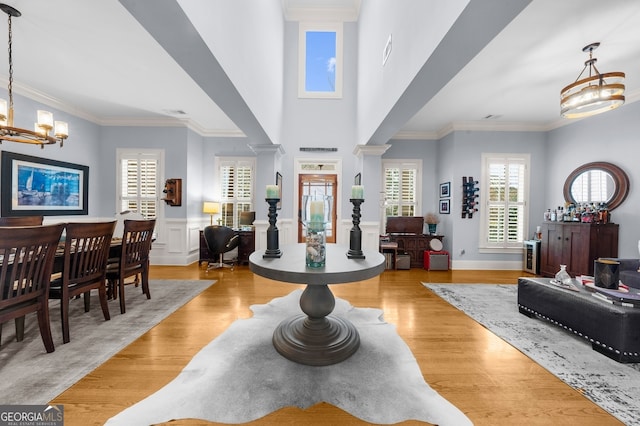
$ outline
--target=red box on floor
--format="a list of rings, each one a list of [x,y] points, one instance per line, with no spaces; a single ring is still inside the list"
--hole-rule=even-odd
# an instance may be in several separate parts
[[[449,270],[449,251],[435,251],[425,250],[424,253],[423,265],[425,270]]]

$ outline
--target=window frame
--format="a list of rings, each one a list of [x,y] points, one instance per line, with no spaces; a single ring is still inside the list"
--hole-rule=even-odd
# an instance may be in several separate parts
[[[386,170],[390,168],[397,168],[401,170],[411,169],[416,171],[415,181],[414,195],[415,199],[412,204],[414,207],[414,216],[421,216],[422,214],[422,159],[387,159],[382,161],[382,182],[381,186],[384,192],[384,197],[383,214],[385,222],[387,217],[387,208],[390,204],[387,196],[386,175]],[[412,203],[404,203],[401,197],[402,191],[402,187],[399,188],[400,197],[398,204],[398,212],[402,213],[402,205],[409,205]]]
[[[116,151],[116,189],[117,193],[115,198],[116,200],[116,214],[120,213],[122,209],[123,195],[122,197],[123,190],[122,186],[124,183],[122,177],[122,161],[126,159],[135,159],[139,161],[144,158],[156,159],[157,163],[155,191],[156,214],[155,219],[159,219],[163,217],[164,210],[161,202],[161,196],[164,179],[165,155],[164,150],[160,149],[128,149],[118,148]],[[144,199],[138,195],[135,199]]]
[[[249,205],[249,210],[241,210],[243,211],[255,211],[255,191],[256,159],[253,157],[215,157],[215,178],[217,183],[215,191],[216,193],[215,199],[220,202],[221,209],[220,216],[220,224],[226,226],[233,228],[239,228],[239,216],[240,210],[238,208],[238,204]],[[223,190],[222,185],[224,181],[222,174],[222,168],[229,165],[236,169],[241,166],[249,166],[251,170],[251,175],[249,179],[250,185],[250,197],[239,198],[235,197],[228,198],[223,195]],[[233,203],[232,223],[223,222],[223,212],[225,204]],[[234,188],[234,196],[238,189]],[[237,185],[237,181],[234,183]]]
[[[298,55],[298,98],[305,98],[328,99],[338,99],[342,98],[343,86],[343,23],[329,23],[299,22]],[[306,91],[306,36],[308,32],[334,32],[336,37],[335,90],[331,92]]]
[[[481,225],[479,235],[479,253],[520,253],[523,248],[524,241],[528,239],[527,235],[529,227],[530,214],[529,209],[530,185],[531,181],[530,172],[530,154],[524,153],[481,153],[481,159],[482,169],[480,184],[480,219]],[[504,242],[489,242],[490,217],[489,212],[489,206],[493,203],[489,201],[490,182],[489,175],[489,168],[490,164],[495,164],[498,160],[502,160],[503,164],[520,164],[524,166],[524,181],[522,191],[522,202],[510,202],[505,198],[504,206],[515,205],[522,205],[522,239],[514,242],[509,242],[506,238]],[[508,208],[505,208],[505,214],[507,214]]]

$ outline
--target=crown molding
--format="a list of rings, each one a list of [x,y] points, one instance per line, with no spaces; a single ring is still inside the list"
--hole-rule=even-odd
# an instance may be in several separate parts
[[[361,0],[353,0],[347,4],[335,5],[333,6],[329,5],[325,7],[307,7],[300,2],[289,0],[282,0],[283,17],[287,21],[312,22],[354,22],[358,21],[361,3]]]
[[[382,145],[356,145],[352,153],[358,157],[367,155],[376,156],[381,156],[392,146],[388,144]]]

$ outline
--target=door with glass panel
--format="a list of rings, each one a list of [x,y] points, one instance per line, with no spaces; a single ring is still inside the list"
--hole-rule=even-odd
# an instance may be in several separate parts
[[[328,195],[332,197],[331,220],[327,225],[326,230],[326,243],[336,243],[335,231],[336,227],[337,183],[337,175],[331,174],[299,174],[298,203],[298,242],[305,242],[305,232],[304,225],[301,220],[303,204],[302,200],[304,195]]]

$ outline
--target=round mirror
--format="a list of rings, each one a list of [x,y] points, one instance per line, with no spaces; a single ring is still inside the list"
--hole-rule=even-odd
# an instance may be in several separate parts
[[[570,174],[567,179],[564,186],[564,197],[567,202],[576,204],[585,203],[606,203],[611,211],[621,204],[627,196],[629,187],[629,181],[628,177],[622,169],[610,163],[604,162],[592,162],[579,167]]]

